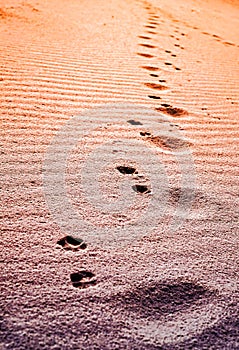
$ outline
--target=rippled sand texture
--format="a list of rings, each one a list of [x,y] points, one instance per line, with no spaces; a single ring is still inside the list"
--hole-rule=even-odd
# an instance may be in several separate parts
[[[239,349],[238,318],[238,223],[239,219],[238,190],[239,76],[239,7],[237,1],[155,0],[146,1],[114,0],[105,1],[67,0],[36,1],[0,0],[1,190],[1,254],[2,268],[1,307],[2,349],[201,349]],[[69,206],[80,218],[74,233],[69,226],[72,219],[62,193],[60,160],[71,144],[75,147],[67,153],[66,186]],[[79,114],[77,129],[64,130],[51,158],[47,148],[62,125]],[[122,210],[112,209],[115,201],[123,196]],[[182,225],[173,229],[170,225],[172,217]],[[54,221],[54,204],[61,215]],[[47,170],[52,180],[46,184],[44,176]],[[162,217],[158,214],[165,204],[167,209]],[[54,202],[49,208],[49,196]],[[114,241],[112,232],[118,233]]]

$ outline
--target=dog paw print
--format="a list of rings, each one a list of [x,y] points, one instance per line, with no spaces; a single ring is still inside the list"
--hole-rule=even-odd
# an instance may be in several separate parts
[[[87,244],[81,239],[77,237],[75,237],[68,235],[57,241],[57,244],[61,246],[63,249],[68,250],[76,251],[80,249],[82,249],[83,250],[87,248]]]
[[[135,175],[132,177],[136,180],[144,180],[144,176],[143,175],[139,175],[137,169],[131,166],[127,166],[121,165],[122,166],[117,166],[116,168],[121,174],[126,175]],[[136,184],[132,186],[132,189],[136,192],[142,194],[146,194],[151,193],[149,187],[143,184]],[[147,135],[151,133],[144,133]]]
[[[132,187],[135,192],[143,194],[147,194],[151,192],[149,188],[147,187],[149,186],[138,184],[134,185]]]
[[[117,166],[117,170],[121,173],[124,174],[132,174],[137,173],[136,169],[134,167],[128,166]]]
[[[83,270],[81,270],[81,271],[73,273],[70,274],[70,277],[72,284],[75,288],[79,288],[82,289],[87,288],[96,284],[97,282],[95,275],[95,274],[89,271]]]

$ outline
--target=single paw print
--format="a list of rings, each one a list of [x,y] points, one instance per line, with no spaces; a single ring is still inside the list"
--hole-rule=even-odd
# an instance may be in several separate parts
[[[57,241],[57,244],[61,246],[63,249],[68,250],[76,251],[80,249],[82,249],[82,250],[87,248],[87,244],[81,239],[76,237],[70,236],[66,236],[61,239]]]
[[[96,284],[97,280],[96,282],[95,274],[89,271],[83,270],[80,271],[75,273],[70,274],[70,277],[72,284],[75,288],[79,288],[82,289],[87,288]]]

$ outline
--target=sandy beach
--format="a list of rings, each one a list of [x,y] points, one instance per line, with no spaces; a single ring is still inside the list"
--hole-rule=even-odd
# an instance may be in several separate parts
[[[1,178],[1,203],[0,220],[1,242],[1,325],[0,348],[23,350],[132,349],[136,350],[239,349],[239,275],[239,189],[238,185],[239,163],[239,2],[216,0],[104,0],[50,0],[0,0],[0,16]]]

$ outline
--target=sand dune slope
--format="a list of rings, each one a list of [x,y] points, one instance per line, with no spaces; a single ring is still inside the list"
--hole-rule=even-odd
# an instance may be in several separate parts
[[[195,0],[140,0],[78,1],[0,0],[0,29],[1,163],[1,285],[1,349],[232,349],[239,349],[238,300],[238,219],[239,52],[239,8],[237,1]]]

